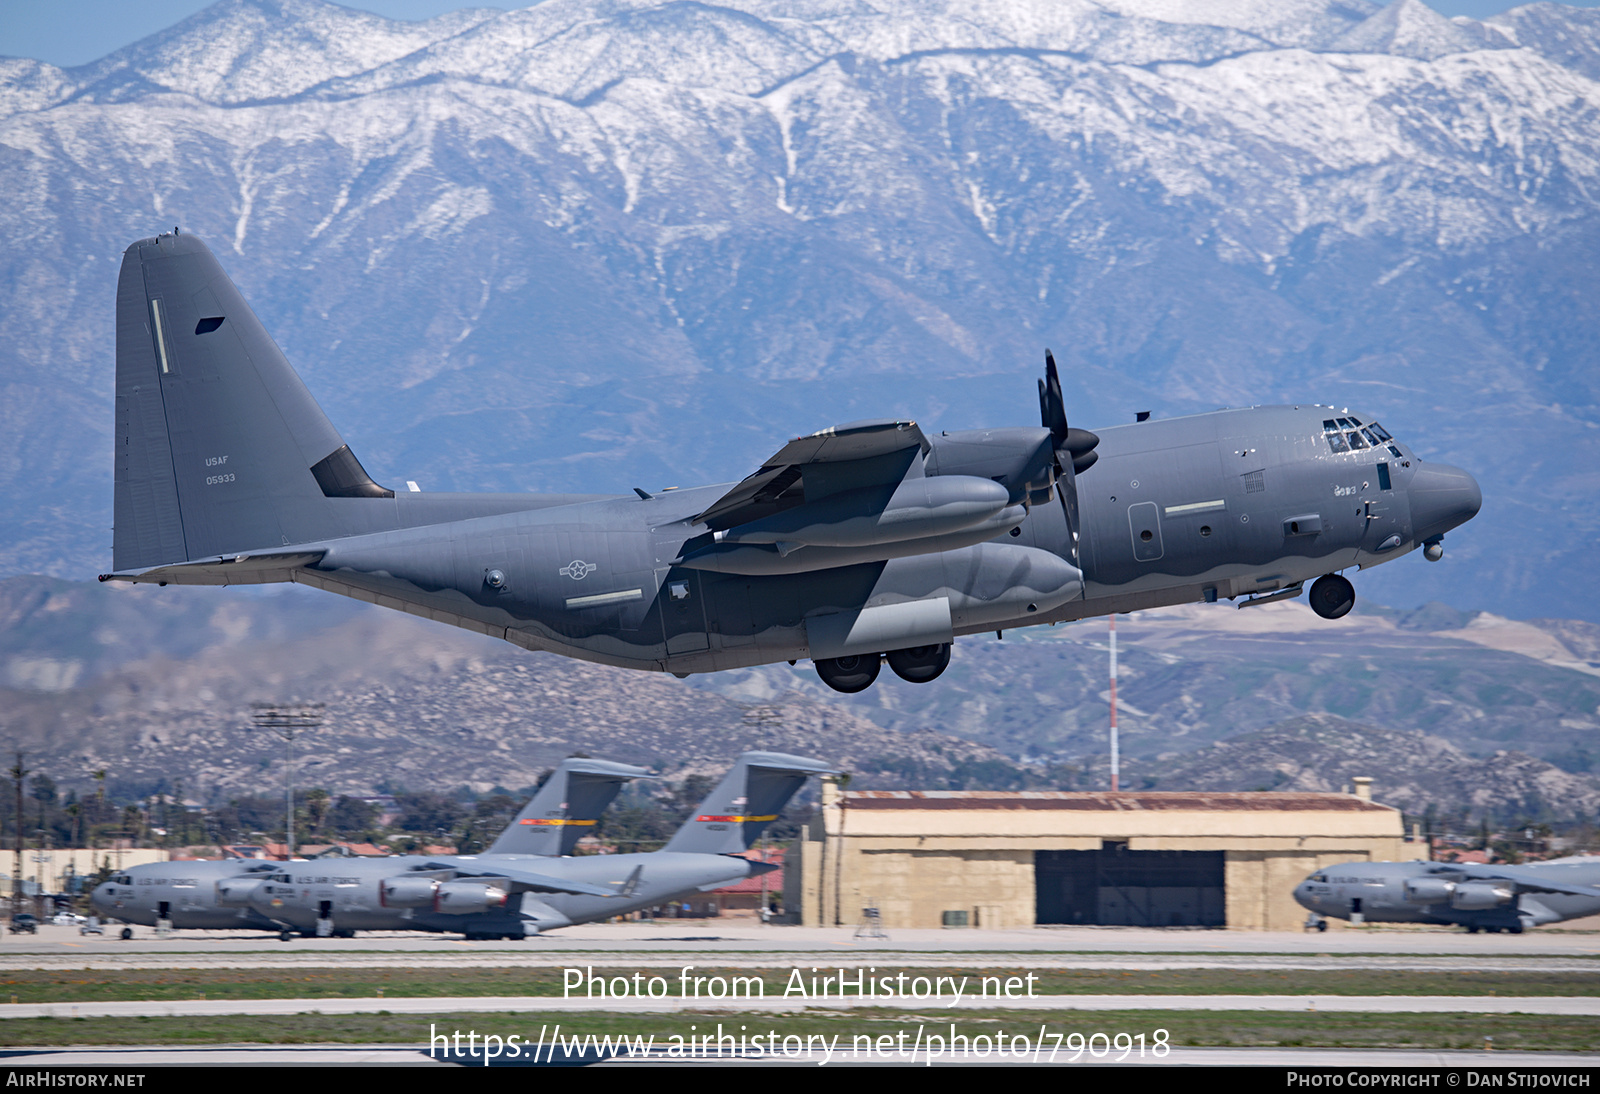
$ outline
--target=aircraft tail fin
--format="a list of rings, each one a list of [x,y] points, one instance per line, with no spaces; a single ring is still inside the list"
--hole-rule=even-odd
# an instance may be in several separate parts
[[[354,515],[349,506],[373,505],[394,495],[371,480],[203,241],[176,231],[132,244],[125,253],[117,288],[114,570],[122,571],[327,539],[349,532]]]
[[[736,854],[747,850],[778,815],[811,774],[832,774],[838,769],[822,761],[779,753],[754,751],[743,753],[733,767],[663,849],[667,851],[718,854]]]
[[[485,854],[515,854],[557,856],[569,855],[579,838],[593,832],[598,820],[619,792],[623,783],[631,779],[651,777],[644,768],[606,761],[583,758],[568,758],[562,762],[514,820],[487,850]]]

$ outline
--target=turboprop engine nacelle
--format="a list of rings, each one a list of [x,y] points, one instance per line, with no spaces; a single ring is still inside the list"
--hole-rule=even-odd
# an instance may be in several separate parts
[[[1449,902],[1458,884],[1435,876],[1406,879],[1404,886],[1404,897],[1407,902],[1422,905],[1428,905]]]
[[[432,906],[440,883],[434,878],[422,876],[397,876],[380,881],[380,903],[386,907],[409,908]]]
[[[454,881],[439,884],[434,901],[434,911],[445,914],[459,915],[486,911],[506,906],[509,896],[508,891],[490,883],[474,881]]]
[[[1510,903],[1515,899],[1515,891],[1507,885],[1484,881],[1485,882],[1468,882],[1457,885],[1451,899],[1451,906],[1458,910],[1483,910]]]

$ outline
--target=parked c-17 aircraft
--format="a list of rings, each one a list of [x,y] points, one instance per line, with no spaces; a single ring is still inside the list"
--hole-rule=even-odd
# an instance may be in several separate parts
[[[281,862],[246,859],[184,860],[144,864],[121,871],[91,893],[91,905],[99,915],[126,923],[169,928],[285,931],[282,924],[251,909],[249,896],[261,882],[285,869]],[[644,768],[575,756],[561,761],[488,852],[557,857],[569,854],[579,838],[595,826],[626,780],[651,777]],[[322,872],[340,873],[350,859],[312,860]],[[123,928],[122,938],[132,938],[131,928]]]
[[[405,856],[381,859],[342,859],[253,864],[255,871],[223,879],[216,886],[219,906],[249,913],[250,922],[198,922],[190,909],[168,904],[171,926],[265,926],[287,940],[296,930],[306,935],[347,936],[358,930],[413,930],[462,933],[468,938],[523,938],[543,931],[654,907],[691,893],[721,887],[775,868],[742,856],[810,776],[835,770],[818,760],[756,750],[743,755],[663,849],[640,854],[551,857],[549,841],[531,842],[522,830],[525,821],[545,819],[536,799],[484,854],[472,856]],[[92,903],[106,917],[150,924],[164,894],[155,877],[143,888],[121,877],[96,889]],[[618,773],[609,793],[594,784],[582,812],[596,817],[634,767],[586,760],[600,776],[607,767]],[[177,864],[152,864],[135,870],[173,872]],[[577,835],[562,835],[561,855],[570,850]]]
[[[400,863],[374,859],[342,861],[335,872],[308,868],[311,864],[293,862],[258,884],[249,897],[252,909],[289,929],[322,934],[358,930],[414,930],[463,933],[467,938],[520,938],[557,928],[655,907],[688,894],[723,887],[777,867],[742,857],[810,776],[837,770],[821,761],[779,753],[746,751],[662,850],[644,853],[601,855],[541,860],[492,848],[479,856],[433,856]],[[551,878],[563,879],[568,888],[551,887]],[[526,880],[534,870],[543,883]]]
[[[1471,934],[1480,931],[1520,933],[1526,928],[1600,913],[1600,858],[1578,857],[1517,866],[1419,861],[1405,862],[1350,862],[1324,868],[1304,880],[1294,891],[1295,899],[1312,913],[1311,922],[1326,931],[1325,916],[1359,922],[1397,922],[1463,925]]]
[[[118,283],[114,570],[100,580],[219,585],[293,581],[460,626],[535,650],[679,676],[809,657],[825,683],[847,693],[870,687],[884,662],[905,681],[931,682],[949,665],[953,637],[1183,603],[1245,598],[1240,607],[1298,595],[1310,580],[1309,605],[1325,619],[1347,614],[1355,589],[1340,571],[1388,562],[1417,548],[1437,562],[1444,534],[1477,514],[1482,493],[1466,470],[1424,461],[1369,417],[1315,405],[1244,408],[1089,431],[1069,426],[1053,357],[1039,386],[1041,425],[927,434],[912,420],[858,421],[795,438],[738,484],[613,496],[392,492],[371,479],[203,243],[176,230],[129,246]]]

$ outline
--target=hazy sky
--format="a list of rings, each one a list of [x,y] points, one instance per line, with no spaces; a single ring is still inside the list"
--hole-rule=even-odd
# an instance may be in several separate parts
[[[0,55],[30,57],[65,67],[86,63],[162,29],[209,5],[207,0],[0,0]],[[372,11],[393,18],[417,20],[465,7],[513,8],[523,5],[513,2],[464,3],[447,0],[345,0],[345,6]],[[1444,14],[1482,18],[1518,5],[1508,0],[1424,0]],[[1575,6],[1600,6],[1600,0],[1572,0]]]

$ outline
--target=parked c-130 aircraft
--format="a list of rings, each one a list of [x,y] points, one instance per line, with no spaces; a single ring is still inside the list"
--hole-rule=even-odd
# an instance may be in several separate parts
[[[1422,460],[1370,418],[1311,404],[1231,410],[1091,431],[1069,427],[1053,358],[1038,389],[1042,425],[926,434],[911,420],[858,421],[794,439],[738,484],[615,496],[395,493],[368,475],[201,240],[173,231],[129,246],[118,281],[114,569],[100,580],[219,585],[293,581],[446,622],[520,645],[610,665],[687,674],[809,658],[829,686],[850,693],[870,687],[884,662],[906,681],[931,682],[948,666],[954,636],[1228,597],[1252,604],[1296,595],[1311,580],[1310,606],[1326,619],[1349,612],[1355,590],[1339,571],[1391,561],[1418,547],[1437,561],[1444,534],[1477,514],[1482,493],[1467,471]]]

